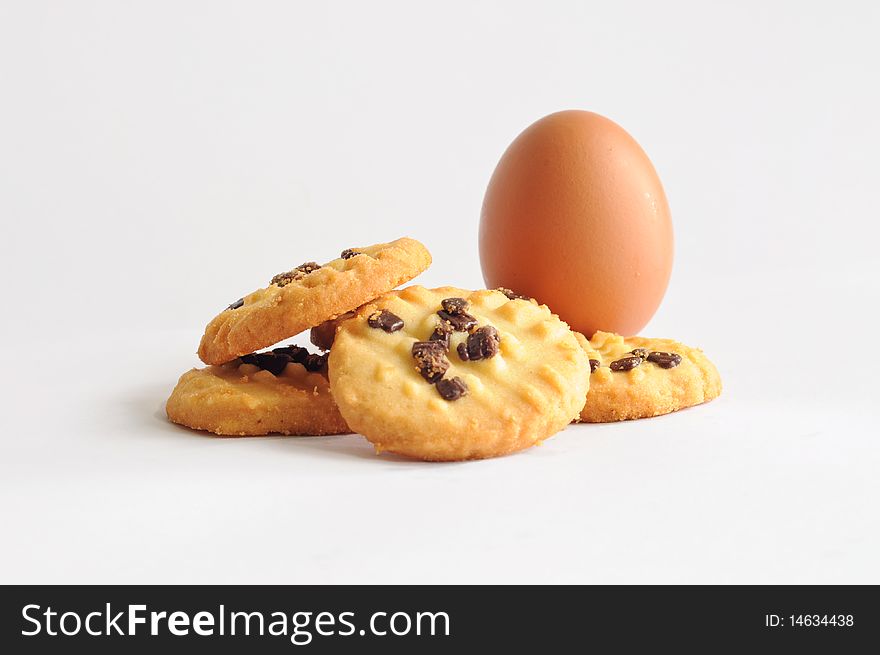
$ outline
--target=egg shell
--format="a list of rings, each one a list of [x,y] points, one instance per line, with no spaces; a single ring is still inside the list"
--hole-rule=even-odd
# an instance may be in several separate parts
[[[571,110],[550,114],[531,125],[516,138],[502,156],[489,182],[482,208],[479,235],[481,265],[487,288],[505,287],[543,302],[575,329],[589,336],[599,330],[634,336],[655,314],[667,287],[673,262],[673,232],[667,199],[655,169],[638,143],[615,122],[592,112]]]

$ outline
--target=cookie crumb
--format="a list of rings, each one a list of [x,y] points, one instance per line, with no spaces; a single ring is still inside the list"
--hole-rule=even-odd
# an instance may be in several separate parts
[[[526,296],[522,295],[515,292],[510,289],[501,287],[495,289],[503,294],[510,300],[525,300],[529,301],[533,298]]]

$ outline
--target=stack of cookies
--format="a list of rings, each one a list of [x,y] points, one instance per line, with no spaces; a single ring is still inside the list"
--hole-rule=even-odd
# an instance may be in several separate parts
[[[180,378],[165,407],[172,422],[221,435],[320,435],[356,432],[365,436],[377,449],[420,459],[442,461],[485,458],[510,453],[540,443],[574,420],[600,422],[656,416],[710,400],[721,392],[717,370],[700,351],[672,341],[630,338],[599,332],[588,341],[545,307],[508,289],[471,291],[450,287],[431,289],[415,286],[394,290],[423,271],[432,263],[428,250],[416,240],[404,238],[388,243],[344,250],[340,257],[322,266],[312,261],[275,276],[268,286],[232,303],[209,323],[197,352],[208,367],[189,371]],[[321,354],[296,345],[260,351],[307,330]]]

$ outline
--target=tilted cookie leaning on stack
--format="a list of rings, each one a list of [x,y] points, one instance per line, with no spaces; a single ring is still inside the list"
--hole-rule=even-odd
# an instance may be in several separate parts
[[[269,286],[254,292],[233,303],[209,323],[199,346],[199,356],[206,364],[221,364],[264,347],[269,346],[356,308],[418,275],[431,264],[431,255],[421,243],[413,239],[402,238],[395,241],[362,248],[344,250],[340,257],[322,266],[314,262],[308,262],[273,277]]]
[[[263,435],[273,433],[292,435],[338,434],[350,431],[336,408],[327,380],[326,357],[310,354],[304,348],[290,347],[277,349],[269,353],[253,353],[257,349],[272,345],[347,312],[415,277],[431,264],[430,252],[417,240],[402,238],[392,242],[343,251],[340,257],[322,266],[312,261],[273,277],[269,286],[254,292],[233,303],[210,322],[201,341],[198,356],[211,367],[191,370],[182,376],[165,407],[170,420],[185,426],[229,436]]]

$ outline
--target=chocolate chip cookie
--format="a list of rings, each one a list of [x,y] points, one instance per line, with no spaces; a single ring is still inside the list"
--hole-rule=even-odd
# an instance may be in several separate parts
[[[572,330],[546,307],[526,299],[511,299],[501,291],[470,291],[449,287],[435,289],[413,286],[387,294],[361,308],[354,317],[337,325],[329,359],[329,374],[333,395],[346,422],[373,443],[378,451],[389,451],[424,460],[460,460],[504,455],[539,443],[565,427],[580,412],[589,384],[589,363]]]
[[[574,333],[588,357],[591,373],[589,390],[578,420],[589,422],[608,422],[657,416],[712,400],[721,393],[722,384],[718,371],[701,350],[687,346],[672,340],[622,336],[599,331],[589,341],[581,333]]]
[[[223,365],[190,370],[181,377],[166,404],[166,413],[171,421],[192,428],[227,436],[263,435],[274,433],[289,435],[318,435],[348,433],[349,429],[339,412],[330,391],[326,373],[326,355],[311,354],[303,348],[289,346],[269,352],[249,354]]]
[[[198,350],[199,357],[207,364],[223,364],[243,355],[272,345],[356,308],[418,275],[430,265],[431,257],[426,248],[414,239],[402,238],[395,241],[361,248],[346,248],[340,257],[324,265],[308,262],[273,276],[268,286],[233,302],[208,324]]]

